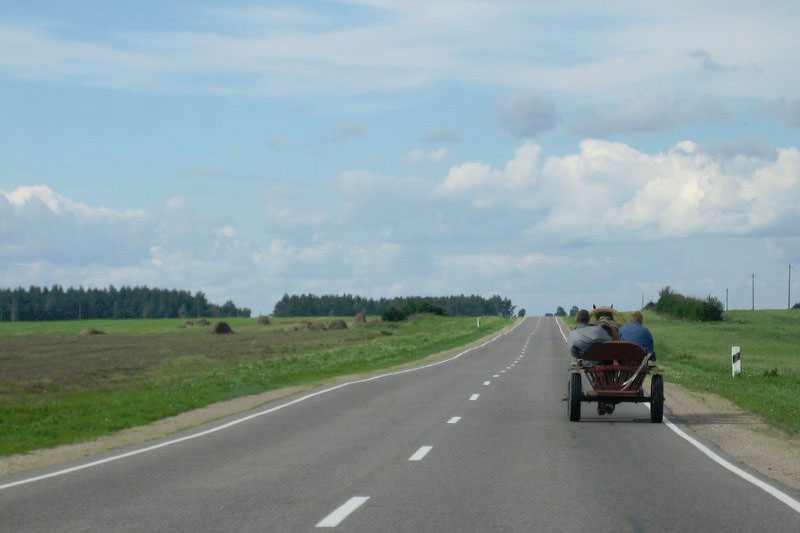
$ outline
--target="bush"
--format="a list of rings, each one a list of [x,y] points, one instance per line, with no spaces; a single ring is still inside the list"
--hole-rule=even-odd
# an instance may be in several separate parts
[[[443,308],[423,300],[409,300],[403,305],[402,311],[406,316],[414,314],[427,313],[443,316],[445,312]]]
[[[233,331],[228,323],[223,321],[220,321],[215,324],[212,330],[212,333],[219,334],[228,334],[233,333]]]
[[[523,308],[521,308],[517,313],[519,317],[525,317],[526,315],[526,310]]]
[[[392,322],[396,322],[406,320],[407,316],[404,312],[394,307],[391,307],[383,313],[381,317],[383,321]]]
[[[721,302],[717,299],[709,295],[705,300],[692,297],[688,297],[675,292],[668,285],[659,291],[659,299],[655,305],[655,310],[659,312],[676,318],[703,321],[721,321],[724,308]]]

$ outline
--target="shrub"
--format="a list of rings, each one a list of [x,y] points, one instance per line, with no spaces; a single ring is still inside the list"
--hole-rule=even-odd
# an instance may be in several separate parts
[[[409,300],[403,305],[402,311],[406,316],[414,314],[424,313],[428,313],[442,316],[446,313],[443,308],[423,300]]]
[[[525,317],[526,315],[526,310],[523,308],[521,308],[517,313],[519,317]]]
[[[404,312],[400,310],[395,307],[391,307],[383,313],[381,317],[383,321],[392,322],[396,322],[406,320],[407,316]]]
[[[267,315],[262,315],[258,317],[257,322],[259,325],[263,325],[265,326],[270,324],[270,321]]]
[[[676,318],[703,321],[718,321],[722,320],[723,306],[719,300],[710,295],[704,300],[692,297],[687,297],[676,292],[668,286],[664,286],[659,293],[659,299],[655,305],[656,311]]]
[[[217,334],[228,334],[233,333],[233,331],[227,322],[221,321],[215,324],[212,330],[212,333]]]

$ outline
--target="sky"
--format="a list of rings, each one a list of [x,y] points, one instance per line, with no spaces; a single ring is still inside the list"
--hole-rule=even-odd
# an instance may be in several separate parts
[[[468,294],[501,295],[532,315],[597,304],[630,311],[657,297],[662,286],[696,297],[715,296],[732,309],[750,309],[755,275],[755,308],[786,308],[791,284],[791,304],[800,298],[800,3],[775,1],[582,2],[361,0],[310,2],[31,0],[0,2],[0,287],[141,285],[204,292],[213,303],[233,302],[265,314],[284,293],[355,294],[367,297]]]

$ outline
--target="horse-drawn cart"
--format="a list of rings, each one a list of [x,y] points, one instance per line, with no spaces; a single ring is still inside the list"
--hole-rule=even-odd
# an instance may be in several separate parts
[[[581,416],[581,402],[598,402],[598,414],[610,414],[617,404],[627,402],[633,403],[650,402],[650,422],[658,423],[662,422],[664,398],[663,379],[657,366],[651,359],[652,354],[648,354],[639,345],[623,341],[614,340],[593,345],[582,358],[575,361],[570,365],[568,391],[568,412],[570,421],[579,421]],[[646,396],[642,387],[647,375],[651,375],[650,382],[650,395]],[[585,374],[592,390],[583,391],[581,374]],[[614,312],[614,317],[625,321],[618,313]]]

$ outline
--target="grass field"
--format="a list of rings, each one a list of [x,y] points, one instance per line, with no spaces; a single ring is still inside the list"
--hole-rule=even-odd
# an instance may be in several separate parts
[[[229,335],[210,335],[211,326],[178,327],[184,320],[115,320],[0,323],[0,456],[78,441],[142,424],[227,399],[293,385],[311,384],[333,376],[364,372],[389,367],[471,342],[512,322],[498,317],[484,317],[478,330],[474,318],[455,318],[421,315],[399,323],[386,323],[374,318],[361,325],[346,317],[347,330],[316,331],[296,327],[301,319],[273,319],[269,326],[258,325],[255,318],[226,320],[235,332]],[[104,335],[78,335],[89,326],[102,331]]]
[[[759,415],[775,426],[795,435],[800,434],[800,311],[794,310],[727,311],[722,322],[693,322],[670,319],[651,312],[644,312],[644,322],[653,334],[659,364],[664,370],[665,380],[680,384],[694,391],[714,393],[728,399],[743,409]],[[742,357],[742,374],[735,378],[731,376],[730,355],[732,346],[740,346]]]

